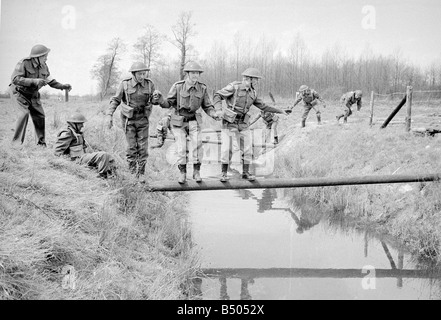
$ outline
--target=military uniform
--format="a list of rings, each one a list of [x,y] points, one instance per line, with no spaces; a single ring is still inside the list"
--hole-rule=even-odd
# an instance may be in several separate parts
[[[60,156],[64,155],[69,156],[71,160],[78,161],[79,164],[84,164],[90,167],[96,168],[101,177],[107,178],[107,175],[112,173],[114,169],[114,160],[107,152],[96,152],[88,153],[86,152],[87,146],[83,134],[70,125],[68,127],[63,129],[58,133],[54,151],[55,155]]]
[[[347,118],[351,115],[352,115],[352,111],[351,109],[352,105],[356,103],[357,104],[357,108],[358,112],[361,109],[362,105],[362,96],[356,97],[356,93],[355,91],[351,91],[346,93],[342,96],[340,100],[341,104],[342,113],[336,116],[337,120],[338,120],[343,117],[344,118],[344,122],[347,122]]]
[[[147,78],[140,83],[133,76],[124,79],[121,83],[115,95],[110,100],[110,104],[106,114],[111,117],[118,106],[122,103],[121,110],[121,119],[126,138],[128,145],[126,156],[131,172],[139,175],[145,173],[145,166],[147,161],[148,153],[149,123],[149,119],[152,107],[152,95],[155,87],[152,81]]]
[[[222,129],[221,138],[222,142],[221,149],[221,162],[228,167],[230,163],[232,155],[230,151],[230,140],[232,137],[233,149],[235,144],[240,146],[241,158],[243,165],[248,169],[252,161],[252,141],[251,132],[249,129],[249,111],[252,105],[265,112],[278,113],[283,113],[283,111],[277,108],[265,104],[252,87],[248,88],[240,81],[235,81],[214,93],[213,101],[216,109],[221,108],[221,100],[225,100],[228,108],[237,114],[233,123],[231,123],[224,119],[222,123]]]
[[[262,118],[262,120],[266,126],[266,143],[269,143],[272,133],[274,134],[274,144],[278,144],[278,134],[277,129],[279,117],[275,114],[270,112],[261,111],[261,113],[252,121],[250,125]]]
[[[307,117],[311,109],[314,109],[316,112],[317,120],[320,125],[321,121],[321,112],[319,108],[317,100],[321,101],[323,104],[324,102],[319,95],[315,90],[311,89],[309,93],[303,92],[300,93],[294,104],[291,109],[293,108],[299,103],[303,100],[304,106],[304,110],[302,116],[302,127],[304,127],[306,122]]]
[[[187,163],[187,136],[189,136],[192,147],[189,153],[192,157],[195,168],[199,172],[203,154],[202,143],[200,137],[202,119],[201,114],[196,112],[201,108],[211,117],[216,118],[217,116],[207,91],[207,87],[204,83],[198,82],[192,85],[188,80],[182,80],[173,84],[165,100],[161,103],[161,107],[169,108],[173,108],[171,119],[171,126],[173,134],[177,143],[177,150],[178,158],[177,162],[180,170],[183,170]]]
[[[170,124],[171,116],[171,112],[164,117],[159,120],[156,128],[157,134],[157,138],[158,142],[157,145],[151,147],[154,148],[161,148],[164,144],[167,137],[168,131],[172,132],[171,123]]]
[[[21,113],[16,123],[15,132],[13,137],[13,141],[19,140],[23,143],[29,118],[30,115],[34,124],[37,140],[37,144],[46,146],[45,137],[45,114],[41,103],[39,89],[42,87],[37,84],[39,79],[45,80],[53,88],[62,90],[70,88],[70,85],[61,84],[51,77],[47,63],[40,63],[38,58],[27,57],[18,62],[12,74],[10,88],[12,102],[17,106]]]

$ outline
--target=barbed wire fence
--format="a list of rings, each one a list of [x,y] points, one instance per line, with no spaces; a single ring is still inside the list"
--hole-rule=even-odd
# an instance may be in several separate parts
[[[381,128],[385,128],[403,106],[406,105],[406,114],[404,122],[400,121],[394,123],[404,123],[406,132],[411,130],[412,116],[412,110],[414,119],[429,125],[433,125],[441,127],[441,90],[418,90],[414,91],[412,87],[408,85],[406,92],[397,92],[382,94],[372,91],[370,99],[370,109],[369,124],[371,127],[374,123],[374,110],[378,118],[377,112],[381,115],[377,122],[384,121]],[[385,120],[382,118],[386,109],[390,113],[390,109],[383,108],[386,106],[388,107],[394,103],[398,104]]]

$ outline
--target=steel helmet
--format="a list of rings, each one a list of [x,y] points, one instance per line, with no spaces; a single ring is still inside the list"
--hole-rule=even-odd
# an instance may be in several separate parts
[[[142,62],[137,62],[133,63],[129,71],[130,72],[145,71],[149,71],[150,69]]]
[[[185,72],[189,72],[191,71],[196,72],[200,72],[200,73],[204,72],[204,71],[201,66],[201,65],[196,62],[188,62],[185,66],[183,70]]]
[[[362,91],[360,90],[356,90],[355,93],[355,97],[357,98],[361,98],[362,96]]]
[[[305,91],[309,89],[309,87],[305,85],[301,85],[299,89],[299,92],[301,92]]]
[[[48,53],[49,53],[50,49],[43,45],[39,44],[38,44],[34,46],[33,46],[30,53],[29,57],[31,58],[35,58],[38,57],[43,56]]]
[[[87,120],[84,115],[81,115],[83,114],[76,112],[78,113],[72,114],[72,115],[68,117],[67,122],[78,123],[83,123],[87,121]]]
[[[259,71],[258,69],[254,68],[247,68],[242,74],[242,76],[246,76],[256,78],[262,78],[262,76]]]

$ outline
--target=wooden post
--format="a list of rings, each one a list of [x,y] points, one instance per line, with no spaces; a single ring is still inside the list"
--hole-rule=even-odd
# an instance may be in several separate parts
[[[374,91],[371,91],[370,109],[370,118],[369,125],[372,126],[373,124],[373,118],[374,102]]]
[[[65,102],[68,102],[69,100],[69,92],[66,88],[64,91],[65,91]]]
[[[405,129],[407,133],[408,132],[411,130],[411,117],[412,99],[412,93],[413,89],[412,86],[407,86],[406,96],[407,98],[407,108],[406,125]]]

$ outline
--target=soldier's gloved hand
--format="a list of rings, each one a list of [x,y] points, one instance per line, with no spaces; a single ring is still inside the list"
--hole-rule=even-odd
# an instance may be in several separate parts
[[[111,129],[113,126],[113,121],[112,116],[108,115],[106,117],[106,122],[108,129]]]
[[[216,115],[215,114],[212,118],[217,121],[221,121],[222,119],[220,116]]]
[[[72,90],[72,86],[69,84],[63,84],[62,87],[63,90],[66,90],[71,91]]]
[[[285,111],[287,115],[288,113],[288,115],[292,113],[292,109],[285,109],[284,111]]]

